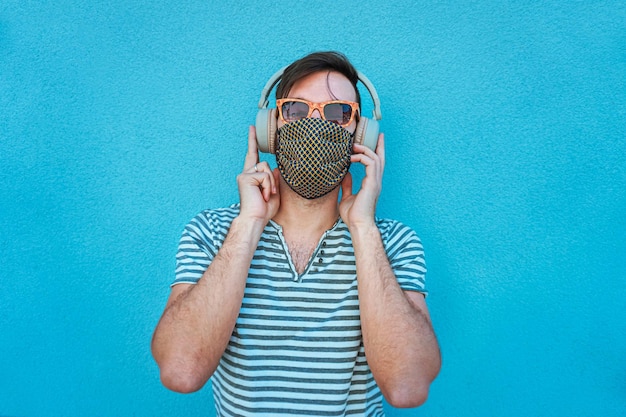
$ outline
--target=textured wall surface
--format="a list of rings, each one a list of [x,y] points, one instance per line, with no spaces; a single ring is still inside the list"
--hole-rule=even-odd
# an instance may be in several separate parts
[[[425,244],[431,294],[428,300],[445,361],[427,404],[416,410],[388,410],[388,416],[524,417],[529,416],[623,416],[626,408],[626,7],[623,1],[436,2],[392,1],[333,1],[277,3],[258,1],[54,1],[3,0],[0,4],[0,415],[18,417],[53,416],[213,416],[210,388],[191,395],[179,395],[162,388],[149,349],[150,336],[168,296],[178,238],[186,222],[202,209],[237,201],[235,177],[243,162],[248,124],[253,124],[261,88],[275,70],[313,50],[337,49],[345,53],[373,81],[381,98],[388,159],[378,215],[397,218],[415,228]]]

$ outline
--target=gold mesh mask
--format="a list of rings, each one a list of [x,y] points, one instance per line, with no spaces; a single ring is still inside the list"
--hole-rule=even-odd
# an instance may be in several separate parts
[[[304,118],[281,126],[277,132],[277,141],[276,158],[278,167],[286,183],[297,193],[306,199],[314,199],[325,195],[337,187],[348,172],[353,144],[353,134],[335,123],[318,118]]]

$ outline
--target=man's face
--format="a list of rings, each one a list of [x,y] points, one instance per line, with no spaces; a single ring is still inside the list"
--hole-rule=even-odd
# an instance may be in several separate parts
[[[302,78],[294,83],[288,95],[289,98],[297,98],[306,100],[317,103],[333,100],[339,100],[356,101],[356,93],[352,84],[345,76],[338,72],[321,71],[314,73]],[[351,133],[354,133],[357,124],[356,118],[348,125],[343,127]],[[310,117],[315,118],[322,117],[317,109],[313,111]],[[277,128],[283,127],[284,123],[279,117],[277,123]]]

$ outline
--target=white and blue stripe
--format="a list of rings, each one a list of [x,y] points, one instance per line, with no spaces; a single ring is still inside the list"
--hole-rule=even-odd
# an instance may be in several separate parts
[[[250,267],[242,307],[228,346],[212,379],[216,408],[219,416],[289,415],[296,416],[341,416],[350,415],[383,416],[382,397],[366,361],[361,334],[355,262],[350,232],[340,219],[321,239],[304,273],[299,275],[295,272],[279,225],[270,221],[264,230]],[[194,218],[186,227],[180,242],[177,258],[176,278],[173,285],[198,281],[223,243],[231,223],[239,212],[239,205],[234,205],[228,208],[204,211]],[[376,219],[388,256],[401,288],[426,293],[424,278],[426,270],[421,242],[412,229],[398,222]]]

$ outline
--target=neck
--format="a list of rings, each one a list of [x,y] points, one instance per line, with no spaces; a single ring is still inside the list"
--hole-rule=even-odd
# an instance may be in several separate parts
[[[273,220],[281,226],[285,230],[298,230],[298,233],[318,235],[331,228],[336,222],[339,217],[338,202],[339,187],[321,198],[311,200],[303,198],[290,189],[288,185],[281,178],[280,191],[281,199],[279,209]]]

